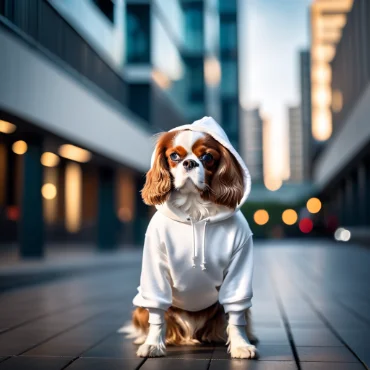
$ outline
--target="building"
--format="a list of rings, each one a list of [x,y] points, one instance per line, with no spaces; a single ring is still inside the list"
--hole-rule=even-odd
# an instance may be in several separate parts
[[[220,50],[221,72],[221,122],[231,142],[237,150],[239,147],[239,118],[240,114],[239,91],[239,86],[238,82],[239,78],[238,61],[238,19],[237,15],[238,5],[238,0],[219,0],[220,24]]]
[[[332,72],[330,64],[335,54],[336,46],[341,37],[342,29],[346,23],[347,14],[351,9],[353,0],[314,0],[311,9],[311,70],[312,92],[312,131],[314,139],[318,141],[324,141],[330,138],[332,131],[331,104],[332,103],[331,80]]]
[[[243,118],[240,129],[241,134],[240,137],[240,153],[248,168],[253,182],[263,182],[263,121],[258,107],[254,109],[246,110],[243,111]]]
[[[289,125],[289,150],[290,172],[290,176],[289,181],[295,183],[302,183],[305,179],[305,175],[304,171],[305,167],[304,148],[304,136],[302,120],[302,111],[300,106],[295,107],[288,107]]]
[[[311,63],[310,52],[306,50],[300,52],[299,56],[300,58],[300,86],[301,108],[301,118],[303,141],[303,179],[308,182],[311,178],[311,164],[313,159],[313,155],[315,151],[315,143],[312,137],[312,126],[311,124],[312,120],[311,85]]]
[[[331,89],[333,93],[332,115],[333,119],[333,137],[326,144],[322,152],[315,162],[314,171],[314,180],[325,205],[325,210],[329,213],[338,217],[339,224],[350,228],[353,237],[357,235],[367,235],[368,241],[370,237],[370,126],[369,122],[370,110],[370,46],[369,42],[370,28],[370,3],[365,0],[354,1],[353,7],[348,14],[347,21],[337,47],[336,54],[331,64],[332,76]]]
[[[36,0],[32,1],[0,0],[0,39],[1,47],[0,70],[0,228],[0,243],[12,243],[18,240],[22,256],[41,256],[44,252],[44,245],[57,241],[92,243],[103,249],[114,248],[118,242],[137,243],[142,240],[151,212],[142,202],[139,191],[143,185],[143,175],[148,168],[153,147],[153,134],[210,115],[223,124],[234,144],[238,138],[238,107],[236,1],[190,0],[78,0]],[[221,82],[221,71],[226,77]]]

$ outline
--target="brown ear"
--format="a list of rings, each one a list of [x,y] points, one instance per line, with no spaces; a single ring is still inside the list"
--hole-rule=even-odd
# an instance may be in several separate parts
[[[156,205],[162,204],[168,199],[172,185],[172,181],[171,176],[169,171],[169,167],[165,155],[166,145],[165,145],[168,138],[168,133],[164,133],[159,139],[156,146],[156,152],[154,162],[152,168],[147,172],[146,177],[146,181],[144,186],[141,192],[144,203],[151,206]]]
[[[213,176],[211,185],[212,191],[210,195],[213,201],[217,204],[223,205],[233,209],[237,207],[242,198],[244,193],[243,172],[235,157],[225,147],[220,144],[220,162],[216,172]]]

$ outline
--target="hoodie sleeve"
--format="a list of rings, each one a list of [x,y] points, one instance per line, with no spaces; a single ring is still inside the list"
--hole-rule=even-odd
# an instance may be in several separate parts
[[[253,271],[253,239],[251,234],[246,242],[234,252],[229,264],[225,271],[225,275],[224,280],[219,291],[219,301],[224,307],[226,313],[233,311],[242,311],[252,306],[251,300],[253,295],[252,285]]]
[[[161,242],[157,231],[154,227],[148,230],[145,236],[140,283],[139,292],[133,300],[134,305],[147,308],[157,308],[166,310],[172,305],[172,291],[170,281],[170,277],[167,259],[166,249],[163,242]]]

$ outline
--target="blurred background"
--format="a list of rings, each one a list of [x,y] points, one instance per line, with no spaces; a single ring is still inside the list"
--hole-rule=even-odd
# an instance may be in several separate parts
[[[127,246],[141,246],[147,224],[154,210],[143,205],[140,194],[150,162],[155,133],[210,115],[221,124],[249,167],[253,182],[251,196],[243,209],[256,238],[323,237],[343,242],[351,240],[370,243],[370,2],[366,0],[27,0],[0,0],[0,256],[11,251],[22,257],[41,257],[56,246],[73,249],[82,247],[104,251]]]

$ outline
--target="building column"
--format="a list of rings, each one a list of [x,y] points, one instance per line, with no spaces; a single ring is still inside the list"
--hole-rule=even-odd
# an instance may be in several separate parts
[[[140,175],[136,177],[135,201],[135,208],[134,231],[134,241],[135,245],[142,246],[144,242],[146,229],[147,228],[149,219],[148,214],[148,208],[143,201],[141,195],[141,191],[145,183],[145,179],[144,175]]]
[[[348,177],[345,181],[344,190],[344,195],[345,199],[344,206],[344,225],[345,227],[354,225],[353,224],[353,215],[354,211],[353,206],[354,208],[353,195],[353,186],[354,184],[352,176],[348,175]]]
[[[42,196],[41,192],[43,175],[43,168],[40,160],[42,153],[42,139],[35,136],[28,139],[27,143],[28,147],[23,156],[23,171],[22,186],[21,209],[20,227],[19,232],[20,254],[24,258],[31,257],[39,258],[44,256],[44,235],[43,212]]]
[[[370,226],[370,162],[368,162],[365,167],[365,200],[366,208],[365,206],[366,211],[365,220],[365,224],[368,226]]]
[[[112,250],[117,247],[117,237],[118,221],[115,210],[115,172],[113,169],[106,167],[101,167],[98,171],[98,204],[97,227],[97,241],[98,249],[102,251]]]
[[[366,211],[367,213],[366,206],[366,167],[364,163],[362,163],[358,168],[358,172],[357,177],[358,181],[357,192],[357,203],[358,210],[357,214],[358,220],[357,224],[362,226],[366,225]]]

